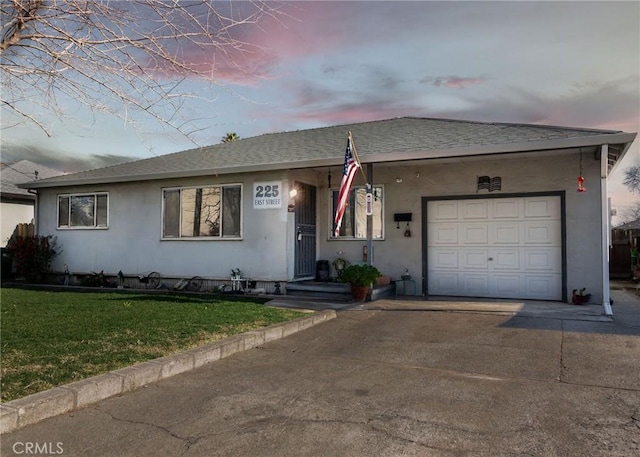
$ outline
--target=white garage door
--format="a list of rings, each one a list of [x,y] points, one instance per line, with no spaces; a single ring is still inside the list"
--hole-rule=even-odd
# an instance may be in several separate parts
[[[427,207],[427,223],[428,295],[436,295],[557,300],[562,300],[562,266],[561,205],[559,196],[430,201]]]

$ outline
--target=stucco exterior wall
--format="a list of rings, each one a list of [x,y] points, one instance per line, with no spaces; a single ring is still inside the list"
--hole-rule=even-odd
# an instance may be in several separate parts
[[[293,279],[295,240],[294,213],[287,211],[289,189],[298,181],[315,185],[317,189],[317,259],[331,261],[340,256],[353,263],[362,261],[366,240],[331,240],[329,236],[332,218],[326,170],[284,170],[246,175],[230,175],[121,184],[45,189],[40,190],[38,233],[45,235],[56,235],[64,252],[54,261],[54,270],[61,271],[66,263],[72,272],[104,271],[113,274],[121,270],[129,276],[156,270],[164,276],[186,277],[196,275],[208,278],[228,278],[232,268],[240,268],[244,275],[256,280],[273,281]],[[397,278],[407,269],[418,282],[418,290],[422,290],[423,224],[422,197],[477,196],[477,176],[502,176],[502,190],[498,192],[482,192],[484,199],[506,194],[526,195],[541,192],[565,192],[567,297],[571,296],[571,289],[586,287],[596,303],[601,303],[602,292],[600,161],[595,159],[593,151],[583,154],[583,169],[587,193],[576,193],[579,168],[579,155],[552,151],[535,156],[506,155],[496,159],[459,159],[455,161],[417,165],[412,162],[374,165],[373,184],[384,186],[384,238],[373,242],[373,263],[386,275]],[[162,240],[162,188],[193,186],[239,183],[243,186],[242,240]],[[109,191],[109,228],[104,230],[57,229],[57,194]],[[253,183],[263,181],[281,181],[283,202],[279,209],[253,209]],[[394,213],[412,213],[411,238],[404,237],[405,223],[398,230],[393,219]],[[340,169],[332,168],[332,189],[339,187]],[[365,182],[359,172],[355,185],[361,185]]]
[[[480,192],[485,199],[505,194],[526,194],[539,192],[566,191],[566,213],[567,295],[570,299],[572,289],[585,287],[593,295],[593,303],[602,303],[602,292],[601,226],[600,161],[595,159],[593,152],[583,154],[583,173],[587,193],[577,193],[577,178],[579,174],[579,154],[560,154],[552,153],[541,157],[519,158],[515,155],[504,156],[497,160],[468,160],[414,167],[410,162],[399,166],[374,165],[373,185],[384,185],[384,240],[373,241],[373,263],[386,275],[397,278],[407,269],[417,281],[418,289],[422,291],[422,197],[455,196],[465,197],[477,195],[477,176],[502,176],[502,190],[498,192]],[[365,240],[337,241],[329,239],[331,214],[327,185],[319,191],[319,213],[325,220],[319,223],[320,258],[332,261],[339,256],[351,262],[361,262]],[[414,219],[410,224],[412,237],[404,238],[405,222],[397,229],[393,217],[394,213],[412,213]],[[363,178],[359,176],[356,185],[364,183]]]
[[[187,277],[196,275],[209,278],[229,278],[231,269],[239,268],[246,277],[263,280],[282,280],[288,278],[287,247],[286,243],[288,219],[293,216],[288,213],[286,199],[279,209],[253,209],[253,182],[272,181],[283,181],[283,194],[288,195],[287,182],[282,171],[249,175],[234,175],[173,180],[49,189],[40,191],[39,234],[56,236],[63,251],[53,264],[54,271],[63,271],[64,264],[68,264],[71,272],[103,271],[112,275],[121,270],[128,276],[157,271],[163,276]],[[241,183],[243,187],[242,198],[242,240],[200,240],[194,239],[162,240],[162,189],[168,187],[198,186]],[[109,191],[109,229],[57,229],[57,194],[68,193],[98,192]]]

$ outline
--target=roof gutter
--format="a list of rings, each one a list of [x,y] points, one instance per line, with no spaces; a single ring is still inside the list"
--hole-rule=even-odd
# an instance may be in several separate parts
[[[637,134],[620,132],[594,136],[526,142],[522,143],[492,144],[487,145],[393,153],[372,154],[365,151],[360,154],[361,163],[382,163],[406,161],[498,155],[502,154],[557,150],[601,145],[606,144],[626,144],[625,152],[635,138]],[[18,187],[30,189],[130,182],[216,175],[221,175],[290,169],[339,166],[343,165],[342,153],[333,157],[292,162],[283,162],[234,166],[219,168],[192,170],[184,170],[176,172],[161,172],[144,174],[102,177],[90,177],[71,179],[56,179],[36,181],[17,185]]]

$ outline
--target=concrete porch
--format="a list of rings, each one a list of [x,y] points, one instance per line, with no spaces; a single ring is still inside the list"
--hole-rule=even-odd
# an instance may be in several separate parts
[[[342,302],[352,302],[350,287],[349,284],[334,282],[325,282],[313,280],[307,280],[303,281],[289,282],[286,285],[286,296],[303,297],[310,299],[317,299]],[[372,301],[384,298],[395,297],[395,284],[381,286],[375,286],[370,292],[367,301]]]

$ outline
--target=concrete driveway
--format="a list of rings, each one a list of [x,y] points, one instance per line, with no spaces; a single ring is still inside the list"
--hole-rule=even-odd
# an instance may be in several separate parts
[[[68,414],[58,416],[2,436],[2,456],[27,455],[26,448],[41,450],[40,455],[89,456],[562,456],[640,456],[640,325],[636,325],[640,302],[627,291],[614,291],[615,309],[626,310],[629,319],[614,320],[582,316],[577,312],[543,314],[485,310],[424,310],[415,304],[340,311],[337,318],[290,336]]]

